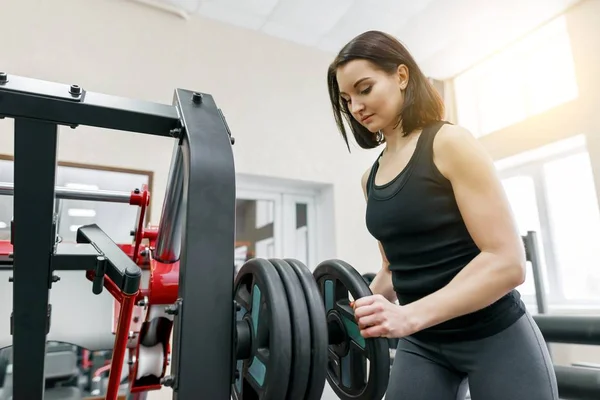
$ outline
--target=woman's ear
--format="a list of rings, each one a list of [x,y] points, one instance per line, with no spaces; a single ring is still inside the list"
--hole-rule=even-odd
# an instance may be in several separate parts
[[[409,77],[409,71],[407,66],[403,64],[402,64],[398,66],[397,72],[398,80],[401,90],[403,90],[407,88]]]

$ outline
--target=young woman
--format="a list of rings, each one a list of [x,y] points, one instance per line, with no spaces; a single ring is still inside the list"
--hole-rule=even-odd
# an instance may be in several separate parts
[[[345,118],[358,145],[367,149],[385,145],[373,166],[363,174],[362,183],[367,203],[366,222],[369,231],[379,242],[383,264],[370,286],[374,295],[355,301],[355,315],[364,337],[400,338],[385,400],[447,400],[464,399],[468,388],[473,400],[558,400],[556,379],[548,351],[540,331],[515,290],[525,280],[525,260],[523,244],[492,161],[477,140],[463,128],[443,121],[444,107],[439,95],[402,44],[386,33],[371,31],[360,35],[344,46],[328,70],[328,86],[336,122],[348,147],[348,137],[344,124]]]

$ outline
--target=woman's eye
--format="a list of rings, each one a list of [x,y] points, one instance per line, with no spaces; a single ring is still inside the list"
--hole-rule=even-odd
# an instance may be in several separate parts
[[[369,93],[370,93],[370,92],[372,88],[372,86],[368,86],[368,87],[364,89],[364,90],[360,92],[361,95],[365,95]]]

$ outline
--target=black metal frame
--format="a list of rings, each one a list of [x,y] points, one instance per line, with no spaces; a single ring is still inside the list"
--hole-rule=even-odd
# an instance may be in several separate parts
[[[172,106],[123,98],[86,91],[77,85],[67,85],[0,73],[0,118],[8,117],[15,119],[13,256],[12,261],[14,288],[11,324],[13,335],[13,397],[19,399],[43,400],[46,336],[50,328],[50,312],[49,295],[55,270],[93,270],[99,275],[106,274],[125,292],[137,292],[141,270],[96,226],[81,227],[77,234],[79,245],[56,244],[55,175],[57,162],[58,124],[73,128],[82,125],[178,138],[168,188],[175,189],[166,193],[157,247],[173,261],[180,259],[179,295],[171,362],[174,399],[196,399],[200,390],[207,399],[229,399],[232,379],[233,299],[235,210],[235,171],[231,146],[233,140],[223,116],[210,95],[181,89],[175,89]],[[3,259],[3,269],[10,265],[11,260]],[[98,291],[101,282],[96,282],[94,291]],[[210,312],[210,324],[204,317]]]
[[[548,305],[545,287],[539,254],[539,251],[537,243],[537,233],[534,231],[528,231],[526,236],[522,237],[526,253],[526,260],[531,263],[534,282],[537,309],[539,314],[546,314],[548,311]]]
[[[552,343],[592,345],[600,345],[600,316],[554,315],[548,314],[548,307],[542,269],[539,256],[536,231],[529,231],[526,236],[522,237],[526,252],[526,261],[531,262],[536,294],[536,299],[538,314],[533,316],[548,346]],[[560,399],[579,400],[596,399],[600,397],[600,366],[577,364],[566,366],[554,364],[554,368],[558,384]]]

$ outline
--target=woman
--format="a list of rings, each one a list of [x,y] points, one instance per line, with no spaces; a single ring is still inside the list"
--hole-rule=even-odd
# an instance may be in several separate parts
[[[336,122],[348,147],[348,137],[343,122],[345,118],[358,145],[367,150],[385,144],[374,165],[363,174],[362,184],[367,202],[366,225],[378,242],[384,264],[370,285],[374,295],[355,300],[355,316],[364,337],[400,338],[386,396],[386,400],[464,400],[468,387],[473,400],[558,400],[556,379],[548,352],[540,332],[515,288],[525,281],[525,259],[523,245],[493,163],[477,140],[465,129],[443,121],[444,106],[439,95],[402,44],[389,35],[372,30],[355,38],[342,49],[328,70],[328,86]]]

